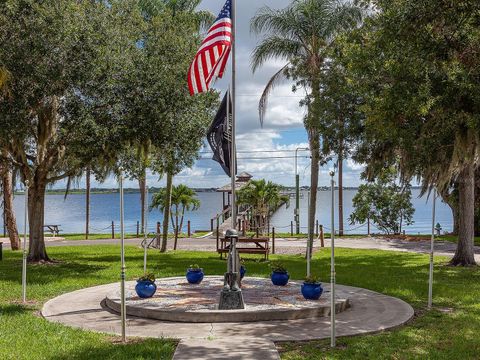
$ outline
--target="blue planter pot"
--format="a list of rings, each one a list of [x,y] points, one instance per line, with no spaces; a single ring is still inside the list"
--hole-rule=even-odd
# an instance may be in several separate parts
[[[152,297],[155,293],[157,289],[157,287],[155,283],[150,281],[137,281],[135,288],[137,295],[141,298],[148,298]]]
[[[240,268],[240,275],[241,279],[243,279],[247,271],[246,268],[242,265]]]
[[[275,272],[275,271],[271,273],[271,279],[273,284],[279,286],[286,286],[289,280],[289,276],[288,272]]]
[[[191,284],[198,284],[203,280],[204,276],[204,274],[203,269],[187,269],[186,277],[188,282]]]
[[[301,292],[305,299],[310,300],[318,300],[323,292],[323,289],[320,283],[316,284],[304,283],[301,286]]]

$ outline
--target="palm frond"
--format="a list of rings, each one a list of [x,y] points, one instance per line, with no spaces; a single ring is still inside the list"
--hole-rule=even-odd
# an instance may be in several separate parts
[[[290,63],[288,63],[283,67],[275,74],[272,77],[267,84],[264,90],[260,99],[258,108],[259,112],[259,117],[261,126],[263,127],[263,125],[268,105],[268,99],[270,94],[276,86],[287,78],[287,73]]]
[[[297,14],[291,6],[284,9],[272,9],[268,7],[264,7],[258,10],[258,11],[251,21],[250,28],[251,33],[259,34],[266,32],[278,34],[279,36],[293,39],[297,33],[299,28],[301,25],[298,21]]]
[[[251,64],[252,70],[255,73],[258,68],[264,64],[267,60],[272,59],[283,59],[288,61],[298,55],[300,51],[302,44],[294,40],[284,38],[274,35],[267,38],[260,44],[254,49],[252,56]]]

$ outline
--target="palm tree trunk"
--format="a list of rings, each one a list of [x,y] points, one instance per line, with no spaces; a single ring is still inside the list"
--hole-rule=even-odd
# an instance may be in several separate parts
[[[142,176],[140,176],[138,180],[140,193],[141,209],[141,232],[143,235],[145,231],[144,227],[146,214],[145,213],[146,192],[146,172],[144,169]]]
[[[174,250],[178,249],[177,248],[178,236],[179,228],[178,211],[178,205],[175,205],[175,218],[174,235]]]
[[[166,252],[167,247],[168,235],[169,220],[170,216],[171,198],[173,179],[173,174],[169,173],[167,173],[166,196],[167,200],[165,205],[163,223],[163,232],[162,236],[161,253]]]
[[[182,231],[184,219],[185,206],[183,206],[182,209],[181,219],[180,221],[179,232],[182,233]]]
[[[343,236],[344,234],[344,220],[343,197],[343,150],[340,150],[339,154],[338,155],[338,205],[339,227],[339,236]]]
[[[12,250],[20,250],[20,241],[19,237],[14,209],[13,200],[13,171],[9,168],[5,168],[5,169],[2,175],[3,194],[4,204],[5,223],[8,233]]]
[[[475,170],[473,164],[468,164],[459,176],[459,230],[457,248],[454,256],[450,262],[451,265],[460,265],[464,266],[471,265],[475,265],[474,252],[474,226],[475,200],[474,196],[475,188]]]
[[[90,167],[87,167],[86,172],[86,208],[85,229],[85,239],[89,239],[89,232],[90,212],[90,200],[91,180],[91,171]]]

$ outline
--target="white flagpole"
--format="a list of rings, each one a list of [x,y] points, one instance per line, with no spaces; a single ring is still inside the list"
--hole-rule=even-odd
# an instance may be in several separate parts
[[[23,251],[22,274],[22,295],[23,303],[27,302],[26,301],[26,290],[27,282],[26,284],[27,262],[27,254],[26,245],[27,239],[28,217],[28,189],[29,183],[27,179],[25,182],[25,191],[24,195],[25,199],[24,224],[24,228]]]
[[[307,238],[307,276],[308,278],[311,274],[311,249],[309,243],[309,238]],[[307,208],[310,209],[310,191],[308,191],[307,196]],[[310,222],[308,221],[307,231],[309,235],[310,233]]]
[[[145,191],[144,216],[144,222],[143,226],[144,232],[144,274],[146,274],[147,270],[147,235],[148,231],[147,230],[148,223],[148,219],[149,193],[148,186],[145,186]],[[146,180],[145,178],[145,182],[146,184]]]
[[[123,171],[124,170],[120,169],[119,181],[120,191],[120,217],[121,251],[121,326],[122,342],[126,342],[126,314],[125,291],[125,265],[124,230],[124,202],[123,179]]]
[[[336,346],[336,323],[335,316],[336,318],[335,299],[335,279],[336,275],[335,270],[335,232],[334,219],[335,197],[335,190],[334,171],[330,172],[331,178],[331,292],[330,290],[331,297],[330,302],[331,300],[331,346],[332,348]]]
[[[235,185],[236,175],[236,108],[235,104],[236,80],[236,0],[232,0],[232,7],[231,11],[232,23],[232,86],[231,94],[232,98],[232,114],[231,143],[232,147],[231,154],[231,174],[232,198],[231,205],[232,229],[236,229],[237,225],[236,193]],[[229,116],[228,112],[226,116]]]
[[[432,308],[433,286],[433,272],[434,268],[433,264],[434,260],[434,242],[435,222],[436,194],[436,190],[434,190],[433,197],[432,220],[431,238],[430,251],[429,278],[428,301],[428,309]]]

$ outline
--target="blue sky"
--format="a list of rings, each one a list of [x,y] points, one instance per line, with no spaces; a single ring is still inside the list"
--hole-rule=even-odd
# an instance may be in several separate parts
[[[249,31],[250,20],[259,8],[266,6],[274,8],[283,8],[289,4],[290,0],[239,0],[237,4],[237,130],[238,170],[250,172],[255,178],[263,178],[288,186],[294,185],[294,159],[241,159],[247,157],[280,157],[293,156],[295,148],[308,146],[306,133],[303,126],[304,109],[298,105],[302,97],[301,91],[295,94],[291,91],[292,84],[287,82],[276,88],[271,97],[264,127],[260,126],[257,109],[260,96],[267,81],[286,62],[279,60],[268,61],[260,70],[253,74],[250,67],[250,56],[259,39]],[[184,183],[193,187],[217,187],[228,183],[229,179],[217,163],[206,158],[209,154],[201,154],[202,159],[198,160],[193,168],[185,170],[175,178],[174,183]],[[344,186],[358,186],[359,176],[362,167],[349,161],[345,164],[344,177]],[[299,169],[301,185],[308,185],[310,173],[308,156],[299,157]],[[204,0],[199,8],[208,10],[217,15],[224,4],[224,0]],[[328,185],[331,165],[326,165],[321,169],[319,185]],[[228,85],[232,74],[228,70],[223,79],[215,83],[215,88],[224,91]],[[157,175],[149,174],[147,181],[150,186],[164,186],[164,181],[158,179]],[[111,178],[102,184],[94,183],[95,187],[117,187],[115,179]],[[137,187],[136,181],[126,181],[126,187]],[[84,187],[84,180],[78,186]],[[207,147],[201,152],[211,150]]]

